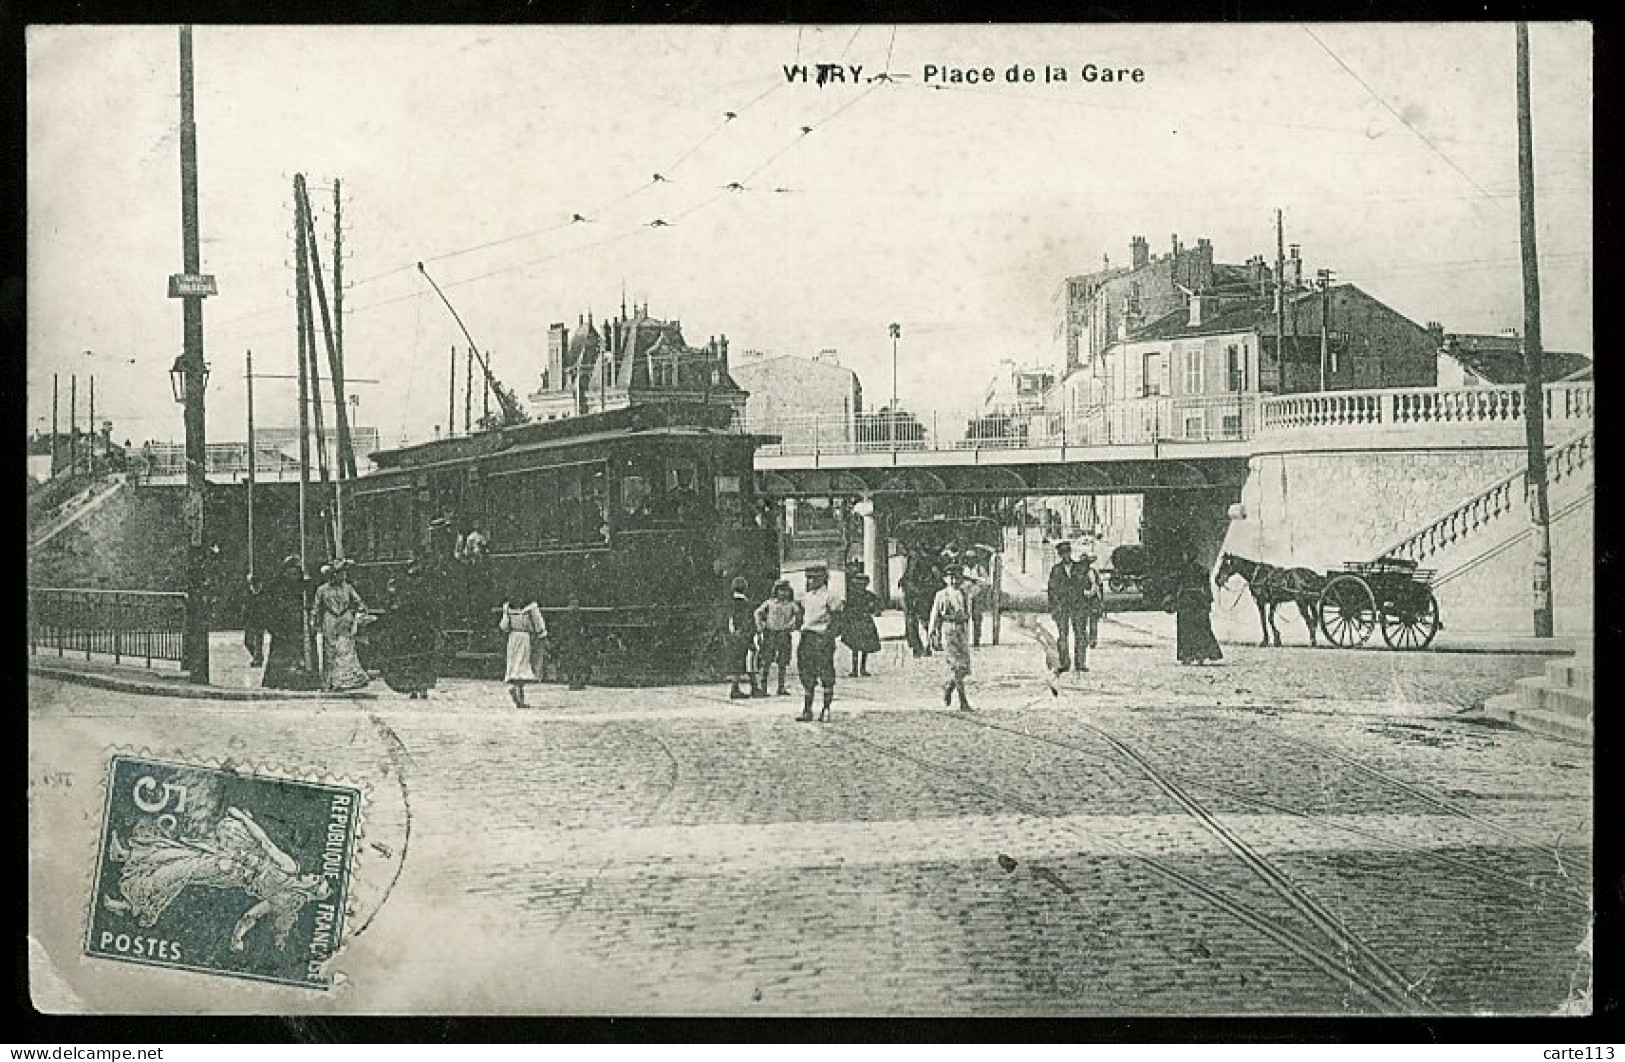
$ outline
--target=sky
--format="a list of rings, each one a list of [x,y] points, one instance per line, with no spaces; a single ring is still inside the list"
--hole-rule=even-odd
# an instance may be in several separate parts
[[[386,444],[429,439],[446,420],[449,349],[467,342],[414,265],[423,260],[506,385],[523,395],[537,386],[550,322],[618,313],[623,292],[657,317],[680,319],[691,346],[725,333],[733,350],[808,355],[833,347],[876,405],[889,399],[895,321],[900,401],[913,409],[974,407],[999,360],[1053,360],[1062,279],[1128,260],[1131,236],[1145,235],[1154,253],[1209,237],[1219,262],[1274,255],[1277,208],[1310,276],[1323,266],[1415,320],[1462,333],[1522,328],[1512,24],[1325,25],[560,27],[196,27],[194,36],[203,269],[219,282],[204,311],[210,441],[245,438],[244,352],[270,378],[296,373],[291,182],[301,172],[312,185],[324,267],[332,268],[333,180],[342,185],[345,356],[360,423],[379,427]],[[28,428],[49,428],[53,374],[59,374],[65,428],[69,374],[97,378],[97,419],[112,418],[115,438],[180,440],[183,428],[166,373],[181,345],[181,304],[166,297],[167,276],[181,271],[178,32],[175,27],[38,26],[28,29]],[[1553,23],[1530,27],[1538,234],[1545,346],[1592,352],[1592,37],[1589,25]],[[296,383],[266,378],[254,390],[257,424],[297,424]],[[816,63],[862,68],[841,81],[817,85]],[[1085,82],[1085,65],[1144,74]]]

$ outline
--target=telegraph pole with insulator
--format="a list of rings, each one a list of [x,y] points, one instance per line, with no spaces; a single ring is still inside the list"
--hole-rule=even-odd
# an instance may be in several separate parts
[[[1550,517],[1545,448],[1543,358],[1539,276],[1537,254],[1527,22],[1516,23],[1516,80],[1520,223],[1525,334],[1523,348],[1525,379],[1524,401],[1527,453],[1527,479],[1533,538],[1532,600],[1534,633],[1537,637],[1553,637],[1554,631],[1551,579]]]

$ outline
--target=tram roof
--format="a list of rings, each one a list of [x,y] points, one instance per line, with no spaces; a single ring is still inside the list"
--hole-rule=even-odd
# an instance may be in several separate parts
[[[605,441],[632,436],[751,437],[731,427],[734,412],[727,406],[692,403],[641,404],[602,412],[491,430],[468,436],[436,440],[391,450],[375,451],[370,458],[383,471],[427,467],[494,455]]]

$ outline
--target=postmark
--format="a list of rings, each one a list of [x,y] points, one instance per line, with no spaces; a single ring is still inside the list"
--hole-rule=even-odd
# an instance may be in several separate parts
[[[344,938],[355,847],[360,834],[362,791],[355,787],[117,754],[109,760],[107,794],[84,951],[92,957],[327,990],[333,984],[331,961]]]

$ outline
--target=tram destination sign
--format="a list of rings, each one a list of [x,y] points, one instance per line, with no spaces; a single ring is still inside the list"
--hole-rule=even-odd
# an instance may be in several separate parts
[[[168,279],[168,294],[169,298],[202,297],[217,295],[215,276],[208,274],[182,274],[171,274]]]

